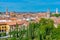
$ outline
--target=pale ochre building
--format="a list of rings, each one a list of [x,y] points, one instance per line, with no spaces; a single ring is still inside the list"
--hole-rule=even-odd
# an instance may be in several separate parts
[[[3,23],[0,23],[0,33],[5,32],[7,33],[5,34],[8,34],[10,30],[10,26],[5,23],[1,22]]]

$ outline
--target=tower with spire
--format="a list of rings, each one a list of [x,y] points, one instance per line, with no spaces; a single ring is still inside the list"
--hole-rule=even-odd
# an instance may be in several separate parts
[[[56,8],[56,14],[58,14],[58,8]]]
[[[51,17],[50,16],[50,8],[48,8],[47,11],[47,18]]]
[[[6,8],[6,15],[8,15],[8,8]]]

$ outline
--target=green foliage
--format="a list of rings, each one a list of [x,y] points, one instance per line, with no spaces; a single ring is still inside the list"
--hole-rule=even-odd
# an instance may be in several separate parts
[[[12,40],[60,40],[60,23],[57,28],[54,27],[54,21],[50,19],[41,18],[41,20],[39,21],[39,23],[34,23],[34,22],[32,22],[29,24],[29,26],[27,26],[27,28],[25,29],[25,26],[22,26],[22,28],[19,29],[19,25],[18,24],[16,24],[16,29],[13,31],[9,33],[12,34],[14,36],[10,38]],[[19,29],[19,30],[18,29]]]
[[[40,25],[40,36],[42,39],[40,40],[44,40],[53,39],[51,37],[52,31],[54,27],[54,23],[53,20],[49,19],[46,19],[42,18],[39,23]]]
[[[60,23],[57,28],[54,28],[52,36],[53,39],[60,40]]]
[[[60,14],[52,14],[51,16],[59,17],[60,15]]]
[[[6,33],[0,33],[0,37],[6,36]]]

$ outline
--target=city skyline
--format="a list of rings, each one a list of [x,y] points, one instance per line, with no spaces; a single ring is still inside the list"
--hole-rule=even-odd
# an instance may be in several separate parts
[[[18,12],[36,12],[47,11],[47,10],[49,7],[51,12],[56,10],[57,7],[60,12],[60,6],[59,8],[60,4],[60,0],[44,0],[46,1],[42,0],[0,0],[0,12],[6,12],[6,9],[7,7],[9,12],[13,11]]]

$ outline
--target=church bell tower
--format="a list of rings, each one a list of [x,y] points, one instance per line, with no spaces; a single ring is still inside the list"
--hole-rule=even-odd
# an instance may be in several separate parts
[[[48,8],[47,11],[47,18],[51,17],[50,16],[50,8]]]
[[[56,14],[58,14],[58,8],[56,8]]]
[[[8,15],[8,8],[6,8],[6,15]]]

